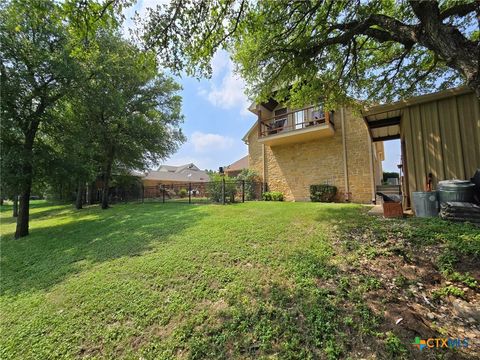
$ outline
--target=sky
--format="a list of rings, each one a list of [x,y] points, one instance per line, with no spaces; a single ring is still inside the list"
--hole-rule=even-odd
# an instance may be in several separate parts
[[[234,73],[233,65],[227,52],[219,51],[212,60],[213,73],[211,79],[198,80],[190,77],[183,77],[175,79],[184,87],[181,93],[183,100],[182,111],[185,118],[181,128],[188,139],[176,153],[166,160],[164,164],[177,165],[193,163],[202,169],[216,170],[221,166],[226,166],[247,155],[248,150],[242,139],[256,120],[256,116],[247,110],[251,102],[244,94],[245,85],[243,80]],[[385,160],[382,165],[385,171],[398,171],[397,166],[400,160],[400,147],[399,140],[385,142]],[[137,10],[141,18],[147,17],[147,7],[153,7],[157,4],[169,2],[166,0],[144,0],[137,2],[133,8],[128,9],[125,13],[127,20],[124,25],[124,31],[128,34],[128,28],[133,26],[133,22],[129,20]]]

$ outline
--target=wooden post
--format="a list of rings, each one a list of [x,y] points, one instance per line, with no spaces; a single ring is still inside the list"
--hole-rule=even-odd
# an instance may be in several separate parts
[[[165,186],[163,185],[161,185],[162,193],[162,202],[165,203]]]
[[[325,113],[325,124],[328,125],[329,125],[330,121],[330,114],[327,110]]]

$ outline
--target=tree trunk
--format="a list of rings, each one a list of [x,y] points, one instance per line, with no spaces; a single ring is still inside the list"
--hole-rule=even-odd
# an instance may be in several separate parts
[[[108,200],[109,190],[109,180],[111,175],[111,171],[113,160],[113,150],[111,150],[107,161],[104,173],[103,185],[102,194],[102,200],[101,209],[105,209],[109,208]]]
[[[29,202],[31,190],[31,176],[29,181],[26,185],[20,196],[18,217],[17,218],[17,223],[15,235],[15,239],[17,239],[29,235]]]
[[[82,209],[83,201],[84,183],[84,182],[80,180],[78,184],[77,190],[76,199],[75,205],[76,209]]]
[[[4,201],[3,197],[0,197],[0,206],[3,206],[4,205]]]
[[[13,200],[13,217],[18,217],[18,195],[14,195]]]
[[[29,203],[33,178],[33,166],[32,162],[33,154],[33,147],[36,134],[40,122],[39,118],[36,119],[32,120],[30,126],[25,134],[25,142],[23,146],[23,154],[22,154],[20,166],[24,180],[21,184],[20,191],[19,208],[16,227],[15,238],[16,239],[29,235]],[[39,108],[43,108],[42,103]]]

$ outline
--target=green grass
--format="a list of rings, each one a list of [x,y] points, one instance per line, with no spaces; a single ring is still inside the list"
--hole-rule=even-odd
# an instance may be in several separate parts
[[[1,278],[0,359],[93,358],[138,358],[153,359],[186,358],[319,358],[356,357],[358,345],[363,352],[366,344],[376,344],[370,350],[379,354],[404,354],[404,349],[394,334],[378,335],[379,318],[373,314],[365,300],[365,293],[379,288],[383,285],[376,277],[360,276],[353,282],[354,275],[342,269],[351,262],[334,242],[339,229],[349,229],[355,225],[369,227],[372,220],[365,216],[361,206],[336,204],[255,202],[231,205],[191,205],[171,203],[120,204],[104,212],[95,206],[77,211],[70,206],[35,202],[32,207],[31,236],[18,240],[12,239],[15,226],[9,205],[1,209]],[[355,246],[345,237],[340,248],[352,246],[352,254],[362,254],[362,247]],[[415,222],[406,231],[415,242]]]

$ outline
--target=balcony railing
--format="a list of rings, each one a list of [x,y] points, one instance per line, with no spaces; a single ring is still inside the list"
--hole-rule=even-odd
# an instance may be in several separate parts
[[[312,106],[293,111],[287,112],[284,114],[278,115],[271,118],[259,121],[259,137],[265,137],[277,134],[295,131],[297,130],[308,129],[319,126],[333,126],[333,113],[325,112],[320,106]]]

